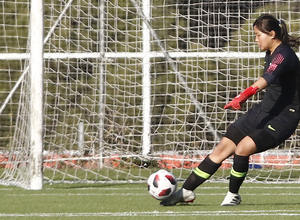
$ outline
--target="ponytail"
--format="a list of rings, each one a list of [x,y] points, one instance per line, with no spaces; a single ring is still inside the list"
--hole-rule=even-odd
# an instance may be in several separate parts
[[[285,43],[292,47],[298,47],[300,44],[300,37],[294,37],[288,34],[287,26],[286,25],[284,21],[280,19],[278,22],[280,27],[281,27],[281,35],[280,40]]]

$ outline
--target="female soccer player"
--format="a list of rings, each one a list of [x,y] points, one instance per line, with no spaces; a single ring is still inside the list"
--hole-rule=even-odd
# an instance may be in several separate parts
[[[250,155],[268,150],[277,146],[288,138],[295,130],[298,124],[300,116],[299,111],[299,86],[299,75],[300,67],[299,60],[295,53],[291,48],[300,44],[299,38],[295,38],[289,35],[287,31],[286,25],[282,20],[278,20],[270,14],[262,14],[253,24],[255,39],[260,49],[266,51],[264,71],[262,76],[251,86],[246,89],[225,106],[224,109],[232,108],[236,110],[240,109],[242,104],[250,97],[260,91],[266,89],[265,94],[261,102],[253,106],[249,111],[228,127],[227,131],[221,141],[207,157],[193,171],[184,183],[182,188],[170,197],[161,201],[161,205],[166,206],[176,205],[179,202],[193,202],[195,198],[194,190],[215,173],[225,159],[234,154],[233,165],[230,175],[229,190],[221,206],[235,206],[241,203],[241,198],[239,194],[239,189],[245,178],[248,171]]]

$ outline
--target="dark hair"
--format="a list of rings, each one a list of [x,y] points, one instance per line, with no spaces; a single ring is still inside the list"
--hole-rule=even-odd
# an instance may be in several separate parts
[[[275,39],[278,39],[292,47],[296,47],[300,45],[300,38],[298,37],[293,37],[288,34],[287,26],[283,20],[277,20],[273,15],[269,14],[262,14],[261,16],[257,18],[253,24],[253,28],[255,26],[262,32],[269,35],[272,30],[275,32]]]

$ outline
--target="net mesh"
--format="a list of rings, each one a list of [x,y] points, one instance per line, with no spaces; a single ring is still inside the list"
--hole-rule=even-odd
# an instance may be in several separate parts
[[[299,36],[300,24],[299,1],[194,1],[161,1],[153,0],[148,2],[150,10],[148,32],[150,43],[145,41],[145,16],[143,6],[148,1],[45,0],[44,11],[45,52],[44,73],[44,183],[69,182],[145,181],[153,171],[162,168],[171,170],[180,179],[184,179],[214,147],[228,126],[232,122],[261,98],[262,93],[256,95],[245,103],[240,111],[223,110],[223,106],[262,74],[264,56],[254,42],[252,23],[261,14],[267,12],[285,20],[292,35]],[[1,182],[5,184],[13,184],[28,188],[30,179],[28,169],[30,146],[29,135],[29,87],[30,73],[27,69],[28,65],[28,40],[30,1],[26,0],[0,2],[3,9],[0,13],[1,27],[3,33],[0,37],[0,64],[1,100],[5,100],[17,82],[22,82],[9,101],[2,105],[0,132],[1,161],[2,171]],[[250,164],[252,169],[248,176],[249,181],[299,181],[299,159],[298,152],[299,128],[292,137],[275,149],[252,157]],[[226,181],[232,160],[228,158],[212,179]],[[145,112],[149,112],[150,150],[145,157],[143,153],[145,138]],[[146,54],[150,61],[149,78],[145,81],[145,68],[143,64]],[[150,99],[150,109],[143,108],[144,99]],[[150,85],[149,97],[145,96],[145,85]],[[145,45],[150,46],[150,51],[144,54]],[[162,49],[166,49],[168,58]]]

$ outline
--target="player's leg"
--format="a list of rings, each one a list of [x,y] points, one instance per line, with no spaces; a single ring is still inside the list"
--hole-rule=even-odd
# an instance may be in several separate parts
[[[254,141],[246,135],[255,130],[255,127],[261,122],[259,122],[261,111],[258,111],[257,108],[254,108],[250,110],[245,115],[241,117],[233,124],[227,129],[225,136],[232,140],[236,145],[235,154],[233,160],[234,160],[233,167],[231,171],[230,180],[230,189],[221,205],[236,205],[241,202],[241,198],[239,194],[238,195],[238,190],[245,178],[248,170],[249,162],[249,155],[253,154],[256,150],[256,145]]]
[[[186,180],[184,184],[183,183],[183,188],[193,191],[200,185],[212,176],[218,169],[223,161],[234,153],[236,146],[234,142],[233,142],[229,139],[225,137],[220,141],[220,142],[215,148],[212,153],[205,158],[199,165],[190,175]]]
[[[249,137],[247,135],[238,145],[235,152],[233,162],[233,166],[231,170],[230,176],[229,191],[221,204],[221,206],[235,206],[241,203],[241,198],[239,194],[238,194],[240,187],[242,184],[247,174],[249,165],[249,156],[254,153],[256,152],[256,146],[255,142]]]
[[[167,206],[171,206],[176,204],[179,202],[193,202],[195,198],[194,190],[200,185],[208,179],[217,171],[221,164],[223,160],[224,160],[235,152],[236,144],[229,139],[224,137],[216,147],[212,153],[204,159],[194,171],[189,176],[184,183],[182,188],[171,196],[161,201],[160,205]]]
[[[252,132],[240,142],[237,146],[235,153],[234,162],[230,178],[229,191],[221,205],[223,206],[230,205],[237,205],[241,202],[241,198],[238,192],[247,174],[249,165],[249,156],[254,153],[262,152],[277,146],[289,137],[293,133],[297,126],[299,121],[298,117],[293,117],[285,115],[280,115],[276,117],[268,117],[271,119],[266,121],[262,120],[262,123],[258,125],[259,128]]]

